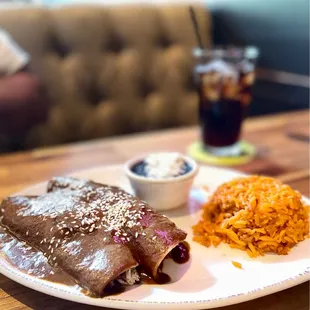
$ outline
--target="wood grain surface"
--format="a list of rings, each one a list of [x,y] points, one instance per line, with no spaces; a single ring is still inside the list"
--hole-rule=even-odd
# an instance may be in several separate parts
[[[122,137],[106,139],[42,149],[26,152],[0,155],[0,199],[34,183],[42,181],[56,175],[67,174],[74,171],[102,165],[121,163],[130,158],[147,152],[163,150],[178,151],[185,153],[190,143],[199,138],[199,129],[196,127],[184,128],[139,134]],[[244,165],[233,168],[243,172],[263,174],[277,177],[309,197],[309,139],[301,139],[299,135],[291,135],[292,127],[297,130],[300,123],[304,134],[309,128],[309,109],[304,111],[294,112],[249,119],[245,123],[243,131],[243,138],[256,145],[258,149],[258,155],[252,162]],[[35,309],[55,309],[94,310],[99,308],[81,305],[49,296],[24,287],[1,275],[0,276],[0,310]],[[309,283],[304,283],[293,288],[248,302],[218,309],[225,310],[246,310],[250,309],[275,310],[309,310]]]

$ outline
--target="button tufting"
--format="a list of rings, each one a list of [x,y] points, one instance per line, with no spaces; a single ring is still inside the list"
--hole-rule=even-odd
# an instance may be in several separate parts
[[[108,8],[103,6],[74,7],[51,9],[28,9],[17,14],[7,10],[5,15],[0,11],[1,26],[21,25],[22,31],[15,28],[14,33],[16,39],[30,55],[33,69],[45,83],[51,104],[48,120],[40,128],[40,133],[33,140],[32,146],[44,145],[48,143],[62,143],[82,139],[101,137],[152,129],[159,129],[171,126],[197,123],[197,100],[192,78],[193,63],[191,59],[191,50],[196,44],[191,24],[187,12],[187,6],[152,6],[145,8],[138,6],[120,6]],[[210,23],[208,15],[202,7],[198,16],[205,47],[210,40]],[[35,19],[31,19],[32,13]]]
[[[158,40],[158,45],[163,48],[165,49],[170,47],[173,43],[169,38],[168,40],[168,37],[164,35],[162,35]]]
[[[65,43],[60,41],[55,35],[52,39],[52,49],[55,50],[55,51],[59,57],[63,58],[67,57],[67,56],[70,52],[69,48],[68,47]]]
[[[112,52],[117,53],[121,52],[121,51],[125,46],[124,42],[121,39],[121,38],[116,35],[111,35],[111,36],[109,40],[109,44],[107,45],[107,49]]]
[[[95,83],[91,85],[91,87],[87,90],[88,94],[89,102],[93,105],[98,105],[105,97],[102,90],[101,89],[99,90]]]
[[[144,99],[145,98],[154,91],[154,89],[150,84],[148,81],[144,80],[143,79],[140,83],[140,89],[141,95]]]

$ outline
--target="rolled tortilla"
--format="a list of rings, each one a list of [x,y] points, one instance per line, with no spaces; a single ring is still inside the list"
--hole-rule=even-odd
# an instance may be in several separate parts
[[[130,209],[140,215],[136,219],[136,224],[131,227],[124,225],[124,231],[128,239],[127,244],[131,251],[134,257],[143,268],[146,273],[155,278],[158,272],[158,268],[169,252],[181,242],[185,240],[187,234],[182,230],[176,227],[176,225],[166,217],[154,210],[145,202],[140,200],[136,197],[129,194],[117,187],[113,187],[113,191],[119,194],[126,196],[131,205]],[[69,190],[84,189],[89,192],[96,191],[105,191],[107,186],[90,181],[77,179],[66,177],[54,177],[48,184],[48,191]],[[110,205],[113,209],[113,204]]]
[[[186,238],[186,233],[180,229],[166,217],[151,209],[146,202],[142,201],[119,188],[93,182],[61,177],[52,179],[48,184],[48,193],[40,196],[19,196],[6,198],[1,204],[0,219],[1,225],[7,228],[12,235],[24,241],[33,247],[43,252],[51,265],[57,266],[76,280],[79,285],[86,289],[93,295],[102,296],[114,281],[122,276],[121,282],[134,283],[131,278],[129,282],[123,273],[130,274],[133,268],[139,265],[145,273],[155,278],[161,263],[169,252]]]
[[[129,248],[124,244],[115,241],[110,231],[106,232],[104,228],[96,229],[90,233],[84,233],[75,217],[76,213],[84,203],[85,194],[77,191],[59,191],[36,197],[11,197],[4,200],[1,205],[1,225],[7,228],[12,235],[43,252],[52,266],[58,267],[75,279],[75,281],[91,295],[98,296],[102,296],[106,294],[105,289],[114,280],[127,271],[138,265]],[[85,229],[92,226],[84,225]]]

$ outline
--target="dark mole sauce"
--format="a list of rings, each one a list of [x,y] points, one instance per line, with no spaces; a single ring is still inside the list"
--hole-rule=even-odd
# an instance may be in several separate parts
[[[151,277],[144,273],[140,273],[141,283],[145,284],[149,284],[153,285],[158,284],[166,284],[170,282],[171,280],[170,276],[167,274],[161,271],[159,271],[155,279]]]
[[[76,282],[59,269],[49,265],[46,259],[41,252],[28,246],[23,242],[10,235],[0,226],[0,250],[4,253],[3,257],[11,264],[23,272],[41,279],[63,284],[70,286],[75,286]],[[189,254],[190,247],[188,243],[184,241],[177,246],[168,254],[166,258],[172,258],[174,262],[181,264],[186,263],[189,259],[190,255]],[[138,270],[141,276],[141,283],[148,284],[165,284],[170,282],[171,280],[170,276],[162,271],[163,267],[163,261],[158,269],[158,273],[155,279],[145,274],[145,272],[138,266]],[[105,295],[113,295],[123,293],[126,287],[115,281],[113,281],[112,285],[108,285],[105,290]],[[92,297],[87,290],[82,289],[82,292],[90,297]]]
[[[154,280],[156,284],[166,284],[170,282],[171,280],[170,276],[168,274],[161,272],[159,272]]]
[[[182,242],[171,251],[170,256],[173,260],[175,262],[179,264],[183,264],[187,262],[189,260],[190,256],[190,248],[189,244],[185,241],[183,242]]]
[[[65,285],[72,286],[76,285],[75,281],[70,277],[63,272],[59,268],[55,268],[48,264],[47,260],[41,252],[27,245],[23,242],[12,236],[1,227],[0,228],[0,251],[2,252],[0,255],[11,265],[15,267],[22,272],[35,277],[52,282],[60,283]]]
[[[179,244],[167,255],[166,259],[171,258],[175,263],[182,264],[187,263],[190,257],[190,245],[185,241],[184,241]],[[162,271],[164,262],[164,260],[160,265],[158,269],[158,273],[156,277],[157,278],[152,278],[147,275],[143,270],[144,269],[137,270],[139,271],[141,275],[141,279],[142,283],[149,284],[166,284],[170,282],[171,280],[170,276]]]
[[[116,281],[112,281],[112,283],[110,283],[105,287],[104,292],[104,296],[110,295],[109,296],[113,295],[117,295],[124,292],[126,288],[127,287],[123,285]],[[90,296],[93,297],[95,296]]]

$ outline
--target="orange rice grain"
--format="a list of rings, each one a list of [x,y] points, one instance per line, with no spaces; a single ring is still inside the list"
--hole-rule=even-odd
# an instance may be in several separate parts
[[[202,218],[193,228],[194,240],[208,247],[211,245],[217,246],[222,242],[227,243],[233,248],[241,249],[247,252],[250,257],[256,257],[268,252],[272,252],[282,255],[288,254],[291,248],[298,243],[309,237],[309,206],[303,204],[302,197],[299,192],[295,191],[290,187],[273,178],[261,176],[251,176],[247,177],[239,178],[219,186],[218,188],[203,207],[203,213]]]

